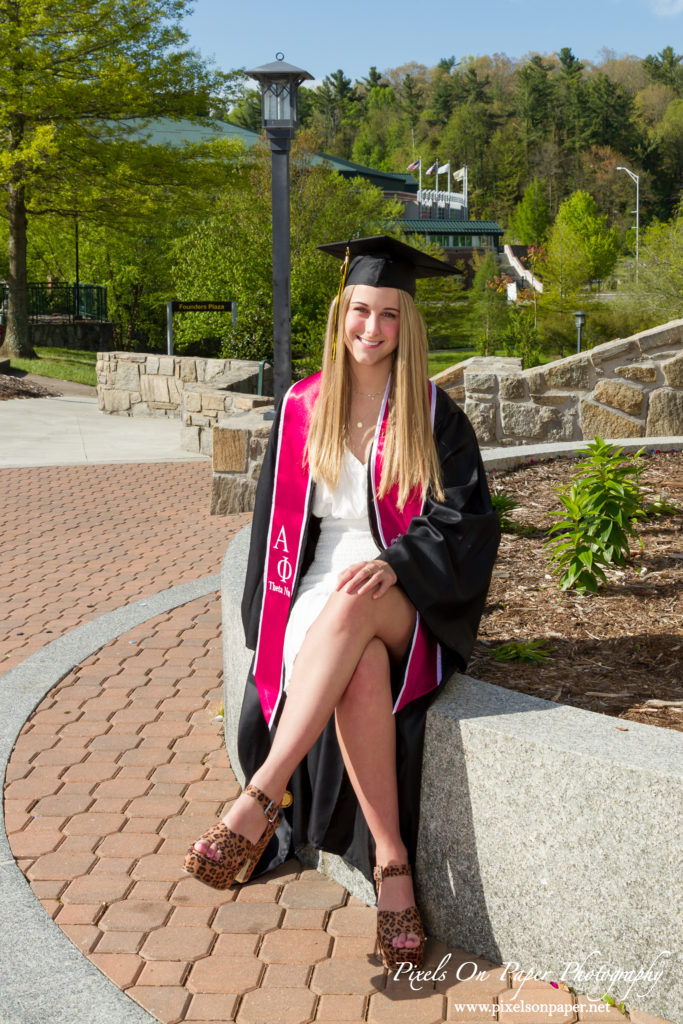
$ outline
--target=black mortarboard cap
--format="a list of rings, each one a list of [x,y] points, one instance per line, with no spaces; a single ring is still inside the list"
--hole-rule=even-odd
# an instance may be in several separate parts
[[[345,262],[348,253],[349,262],[344,281],[345,285],[365,284],[370,286],[399,288],[414,296],[416,288],[416,279],[437,276],[446,276],[457,272],[454,267],[390,236],[380,235],[321,245],[316,248]]]

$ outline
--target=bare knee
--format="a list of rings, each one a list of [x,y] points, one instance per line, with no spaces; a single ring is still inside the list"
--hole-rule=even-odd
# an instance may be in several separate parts
[[[326,615],[337,630],[356,636],[368,629],[372,611],[368,597],[338,591],[329,596],[325,609]]]

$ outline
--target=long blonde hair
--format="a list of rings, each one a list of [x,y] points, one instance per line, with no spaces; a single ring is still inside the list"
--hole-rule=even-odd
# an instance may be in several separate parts
[[[407,292],[397,289],[399,300],[399,335],[394,357],[389,395],[389,413],[383,455],[383,465],[378,497],[384,497],[398,482],[398,506],[402,509],[414,489],[423,489],[439,500],[444,500],[439,463],[433,436],[427,376],[427,339],[425,327],[411,296]],[[339,306],[336,351],[334,360],[336,298],[332,302],[329,313],[324,347],[320,393],[314,408],[306,448],[313,479],[323,479],[331,490],[338,486],[350,412],[351,392],[348,350],[344,342],[344,324],[355,286],[348,286],[343,291]]]

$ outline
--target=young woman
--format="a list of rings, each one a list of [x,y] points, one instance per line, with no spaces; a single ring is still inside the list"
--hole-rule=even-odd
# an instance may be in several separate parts
[[[375,880],[378,891],[378,939],[383,962],[389,969],[406,960],[420,966],[424,955],[424,933],[414,898],[410,865],[416,850],[424,716],[441,680],[467,663],[483,608],[499,537],[476,441],[470,423],[449,397],[427,380],[427,336],[413,301],[416,278],[453,273],[452,267],[391,238],[380,236],[321,248],[343,260],[341,289],[330,310],[322,373],[293,385],[280,405],[259,481],[243,602],[244,631],[255,656],[245,692],[239,731],[239,757],[250,784],[221,821],[189,848],[184,870],[219,889],[248,879],[255,868],[268,870],[307,844],[340,855]]]

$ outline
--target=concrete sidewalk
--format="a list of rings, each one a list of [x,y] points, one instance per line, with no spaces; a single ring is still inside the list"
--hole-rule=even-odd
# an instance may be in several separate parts
[[[99,411],[96,398],[74,395],[56,398],[18,398],[0,402],[0,469],[33,466],[58,466],[111,463],[135,463],[177,461],[209,461],[207,457],[187,452],[180,448],[181,427],[178,420],[164,417],[127,417],[107,415]],[[62,383],[54,381],[56,388]]]

